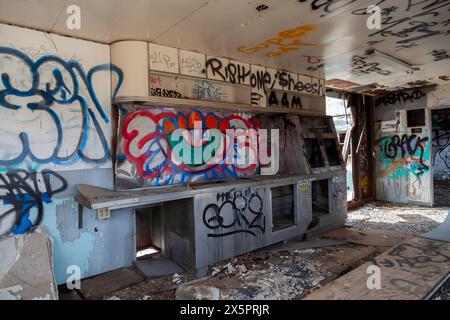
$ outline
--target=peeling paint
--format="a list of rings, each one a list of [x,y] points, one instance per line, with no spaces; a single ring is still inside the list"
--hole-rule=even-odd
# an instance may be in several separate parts
[[[92,233],[86,232],[80,232],[80,236],[71,241],[63,241],[60,231],[57,225],[57,207],[63,205],[68,201],[73,201],[72,197],[65,199],[57,199],[50,205],[45,205],[45,213],[42,223],[45,226],[48,233],[54,240],[54,271],[57,284],[65,283],[68,276],[66,272],[68,266],[72,265],[76,265],[80,266],[82,278],[89,274],[89,258],[94,245],[95,237]],[[77,228],[77,224],[75,223],[72,228]]]

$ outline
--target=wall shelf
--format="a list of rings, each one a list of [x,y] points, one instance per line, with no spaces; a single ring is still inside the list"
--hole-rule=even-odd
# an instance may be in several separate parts
[[[154,96],[131,96],[129,97],[117,97],[114,101],[115,104],[131,104],[129,103],[159,107],[192,110],[193,108],[203,110],[221,112],[225,111],[249,113],[267,113],[290,114],[295,114],[309,116],[323,116],[321,112],[308,111],[300,109],[293,109],[277,107],[264,107],[247,104],[223,102],[188,99],[173,98]]]

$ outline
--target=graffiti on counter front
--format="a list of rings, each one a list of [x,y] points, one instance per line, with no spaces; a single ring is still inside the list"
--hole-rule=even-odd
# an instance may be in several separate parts
[[[223,90],[222,86],[216,84],[208,80],[195,80],[194,85],[192,92],[195,99],[202,100],[212,100],[219,101],[227,98],[227,93]]]
[[[406,91],[398,93],[393,93],[381,96],[382,97],[377,98],[375,102],[375,106],[378,106],[382,104],[385,105],[391,105],[399,103],[404,103],[411,102],[411,103],[417,100],[419,100],[426,96],[426,95],[423,91],[419,90],[415,90],[413,91]]]
[[[67,189],[67,181],[59,174],[53,171],[45,169],[38,173],[32,172],[22,169],[17,169],[0,174],[0,200],[2,204],[0,215],[0,236],[11,234],[24,234],[34,227],[39,225],[42,220],[44,212],[44,204],[48,204],[52,202],[52,196]],[[32,209],[36,209],[36,215],[32,217]]]
[[[379,140],[379,161],[383,164],[382,175],[394,178],[404,176],[411,173],[418,177],[429,171],[429,165],[426,163],[429,161],[430,151],[429,137],[421,137],[414,134],[408,136],[405,134],[400,137],[398,134],[391,137],[384,137]]]
[[[288,52],[295,51],[304,46],[316,46],[321,45],[317,43],[307,42],[303,41],[302,38],[308,35],[317,28],[312,24],[298,26],[293,29],[289,29],[279,32],[276,37],[269,39],[255,47],[251,47],[241,46],[237,49],[238,52],[248,54],[253,54],[261,50],[271,49],[271,51],[266,52],[266,57],[278,57]]]
[[[248,189],[232,189],[227,192],[216,193],[216,202],[208,204],[203,211],[203,223],[207,228],[216,231],[213,233],[208,233],[207,237],[222,237],[239,233],[247,233],[253,236],[257,236],[257,232],[264,234],[266,221],[263,211],[263,200],[257,190]]]
[[[109,160],[111,154],[107,137],[105,135],[103,127],[109,125],[110,120],[105,109],[111,107],[101,104],[96,88],[98,73],[110,72],[117,77],[118,81],[112,93],[114,98],[122,82],[122,71],[114,65],[106,64],[94,66],[86,73],[81,64],[75,61],[63,59],[54,55],[45,55],[35,60],[18,50],[0,46],[0,70],[2,80],[0,84],[0,115],[4,121],[0,138],[0,169],[19,164],[28,159],[38,164],[68,165],[80,160],[97,164],[103,163]],[[93,143],[99,144],[93,149]]]

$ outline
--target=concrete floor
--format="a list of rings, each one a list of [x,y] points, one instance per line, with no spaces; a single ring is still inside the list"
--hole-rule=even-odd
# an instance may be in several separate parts
[[[429,231],[435,228],[445,220],[448,214],[449,207],[429,207],[413,205],[403,205],[379,202],[376,202],[365,205],[358,209],[349,211],[346,225],[361,229],[366,229],[370,228],[392,230],[418,235]]]

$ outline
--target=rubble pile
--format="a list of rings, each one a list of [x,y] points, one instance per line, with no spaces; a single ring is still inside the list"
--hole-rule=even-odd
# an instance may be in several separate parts
[[[240,285],[238,287],[225,290],[220,290],[221,299],[239,300],[258,299],[273,299],[277,300],[294,299],[306,291],[319,285],[319,283],[332,273],[324,271],[320,264],[314,260],[311,256],[321,249],[306,249],[304,250],[297,250],[275,253],[266,253],[255,255],[249,255],[236,258],[224,264],[220,264],[211,268],[211,276],[221,278],[237,278]]]

